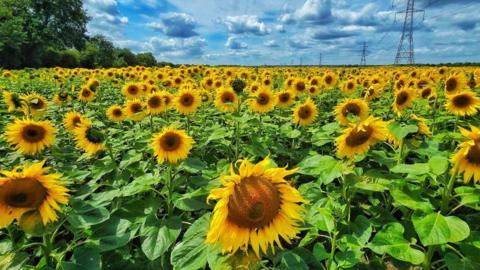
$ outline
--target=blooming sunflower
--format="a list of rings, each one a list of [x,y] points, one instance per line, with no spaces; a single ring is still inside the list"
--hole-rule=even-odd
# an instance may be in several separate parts
[[[285,109],[291,106],[293,103],[295,99],[295,94],[293,93],[294,92],[289,90],[285,90],[280,92],[276,95],[276,105],[281,108],[284,109]]]
[[[445,81],[445,92],[448,96],[449,95],[456,93],[465,89],[467,85],[467,80],[463,74],[455,74],[448,77]]]
[[[352,158],[356,155],[365,153],[369,150],[371,146],[380,141],[386,140],[389,132],[388,131],[386,122],[378,119],[372,116],[361,122],[343,130],[342,134],[336,139],[337,149],[337,156]]]
[[[72,99],[72,98],[69,93],[65,91],[61,91],[61,92],[56,94],[54,97],[54,102],[59,105],[62,105],[67,103],[71,101]]]
[[[105,148],[105,137],[99,128],[94,127],[90,122],[82,122],[74,131],[75,139],[77,147],[88,153],[86,154],[92,156],[101,151]]]
[[[181,89],[178,93],[175,99],[175,109],[180,113],[186,115],[196,112],[198,108],[201,104],[201,98],[198,92],[198,91],[185,88],[186,89]]]
[[[307,91],[307,86],[304,80],[300,78],[293,80],[292,88],[291,88],[294,92],[295,90],[296,95],[300,95],[306,93]]]
[[[119,122],[123,121],[126,117],[126,115],[122,107],[118,105],[113,105],[109,107],[106,112],[106,115],[109,120],[113,122]]]
[[[466,183],[470,182],[472,178],[475,183],[480,182],[480,129],[471,125],[471,131],[461,128],[460,129],[461,133],[469,140],[460,145],[460,149],[454,154],[451,160],[454,165],[458,170],[459,173],[463,173],[464,182]]]
[[[136,99],[140,98],[143,94],[143,92],[139,84],[135,83],[128,83],[122,87],[122,94],[128,98],[126,99]]]
[[[200,90],[200,95],[202,104],[206,104],[211,102],[212,98],[212,92],[211,94],[210,90],[202,90],[201,92]]]
[[[286,177],[295,173],[297,169],[288,170],[284,168],[272,168],[268,157],[257,164],[253,164],[247,160],[239,160],[240,166],[237,174],[231,164],[230,168],[230,175],[221,176],[220,181],[223,187],[212,189],[206,201],[217,200],[207,237],[205,242],[211,244],[219,243],[223,252],[233,253],[239,249],[247,250],[249,245],[260,258],[260,250],[265,254],[270,247],[273,252],[275,243],[282,248],[280,237],[290,244],[299,232],[298,226],[302,219],[300,214],[304,211],[300,203],[306,203],[298,191],[287,182]]]
[[[174,104],[174,95],[167,91],[160,91],[158,94],[162,97],[165,110],[167,110],[171,108]]]
[[[12,123],[8,124],[5,130],[5,136],[7,141],[10,145],[14,146],[17,151],[18,152],[25,155],[34,155],[53,145],[55,141],[55,136],[56,130],[49,121],[36,121],[28,119],[17,119]]]
[[[78,100],[85,103],[93,101],[95,98],[95,93],[88,88],[85,87],[81,89],[78,96]]]
[[[477,97],[474,92],[467,90],[458,93],[447,96],[447,102],[445,105],[447,110],[452,114],[462,116],[469,115],[469,116],[477,114],[477,113],[480,108],[480,98]]]
[[[302,104],[300,104],[295,107],[293,111],[293,122],[301,126],[305,126],[311,124],[316,118],[318,114],[318,111],[316,106],[314,102],[309,98]]]
[[[4,228],[10,224],[15,220],[19,220],[25,213],[37,210],[44,225],[57,220],[57,213],[60,209],[59,204],[67,205],[69,199],[68,190],[60,181],[61,175],[56,173],[52,174],[47,174],[50,168],[43,168],[45,161],[23,166],[23,168],[17,168],[11,171],[0,171],[0,214],[2,218],[0,220],[0,228]]]
[[[330,89],[334,87],[336,85],[337,81],[337,76],[336,74],[332,72],[329,72],[325,74],[323,78],[323,85],[326,89]]]
[[[352,123],[350,117],[357,117],[361,121],[365,120],[369,114],[369,108],[368,104],[364,100],[358,99],[345,99],[342,103],[338,104],[335,109],[336,115],[336,119],[340,124],[344,125],[348,125]]]
[[[239,106],[239,100],[237,94],[233,90],[225,88],[223,88],[218,91],[217,92],[215,100],[215,105],[219,111],[224,112],[232,112],[236,110]]]
[[[272,92],[272,91],[266,88],[261,88],[254,94],[252,99],[249,100],[250,110],[254,112],[260,113],[264,113],[269,112],[273,110],[275,105],[275,96]]]
[[[125,111],[128,119],[135,121],[139,121],[143,120],[146,114],[146,109],[144,104],[139,100],[133,99],[135,100],[129,100],[125,106]]]
[[[348,94],[354,92],[356,88],[356,84],[355,80],[348,80],[344,82],[343,83],[341,89],[342,92]]]
[[[48,106],[48,102],[45,97],[35,93],[28,95],[24,97],[28,105],[28,108],[24,107],[25,113],[26,114],[28,114],[28,110],[30,110],[31,114],[34,115],[40,115],[44,113]]]
[[[430,128],[428,126],[425,118],[419,117],[417,115],[413,114],[411,114],[410,118],[416,122],[418,128],[418,132],[421,136],[422,135],[429,137],[432,135]]]
[[[178,130],[171,128],[165,128],[163,131],[155,135],[152,140],[151,145],[154,151],[154,155],[156,156],[159,163],[162,163],[166,161],[169,163],[174,164],[186,158],[190,151],[194,142],[192,138],[186,134],[183,130]]]
[[[163,99],[161,95],[157,93],[153,93],[149,95],[146,101],[147,111],[148,114],[152,115],[156,115],[161,113],[162,112],[166,111],[166,107],[163,104]]]
[[[14,111],[21,110],[23,106],[22,101],[22,99],[18,94],[7,91],[3,91],[3,99],[8,108],[8,112],[12,112]]]
[[[413,89],[409,87],[405,87],[400,90],[399,90],[395,93],[395,97],[393,105],[393,110],[399,115],[409,107],[410,107],[413,102],[415,97],[415,93]]]
[[[80,114],[80,113],[73,111],[65,114],[63,121],[64,125],[68,131],[73,133],[73,132],[81,123],[85,122],[89,122],[89,120],[85,117]]]

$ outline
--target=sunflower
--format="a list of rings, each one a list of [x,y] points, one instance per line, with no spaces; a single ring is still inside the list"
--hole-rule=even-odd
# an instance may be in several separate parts
[[[159,163],[167,162],[173,164],[185,159],[188,155],[191,149],[194,142],[192,138],[186,134],[183,130],[178,130],[171,128],[165,128],[163,131],[155,135],[152,140],[151,145],[154,151],[154,155],[156,156]]]
[[[460,128],[461,133],[469,140],[461,144],[459,149],[453,156],[451,160],[454,165],[458,170],[459,173],[463,173],[464,182],[466,183],[470,182],[472,178],[475,183],[480,182],[480,129],[471,125],[471,131],[465,130],[467,129]]]
[[[38,94],[34,93],[26,96],[24,98],[29,106],[26,109],[24,106],[25,114],[29,115],[28,114],[28,109],[32,115],[39,115],[44,113],[48,106],[48,102],[45,97],[42,96]]]
[[[248,250],[249,245],[258,257],[260,257],[260,249],[265,255],[270,247],[273,252],[275,243],[282,248],[280,237],[290,245],[299,232],[298,226],[302,220],[301,213],[304,211],[300,203],[306,203],[298,191],[287,182],[286,177],[295,173],[297,169],[288,170],[284,168],[273,168],[268,157],[257,164],[253,164],[247,160],[239,160],[240,166],[237,174],[231,164],[230,168],[230,175],[221,176],[220,181],[223,187],[212,189],[206,201],[218,200],[214,210],[206,240],[210,244],[220,244],[223,252],[235,253],[238,249]]]
[[[432,96],[436,96],[436,91],[435,91],[433,86],[429,85],[426,86],[419,90],[419,96],[423,99],[430,100]]]
[[[61,92],[56,94],[53,99],[54,99],[54,102],[59,105],[62,105],[71,101],[72,99],[72,98],[69,93],[65,91],[61,91]]]
[[[202,104],[206,104],[212,101],[212,92],[211,94],[210,90],[201,90],[200,93],[201,100]]]
[[[369,113],[369,109],[368,104],[364,100],[358,99],[345,99],[342,103],[338,104],[335,109],[336,119],[340,124],[344,125],[348,125],[352,123],[351,117],[358,118],[359,121],[363,121],[368,117]]]
[[[186,89],[181,89],[178,93],[175,99],[175,107],[177,111],[178,112],[185,115],[191,114],[196,112],[198,108],[201,104],[201,98],[198,92],[198,91],[185,88]]]
[[[273,110],[275,105],[275,96],[270,90],[266,88],[262,88],[257,91],[253,96],[253,98],[249,100],[250,110],[254,112],[260,113],[264,113],[269,112]]]
[[[346,82],[345,80],[341,86],[341,91],[344,93],[349,94],[355,91],[357,85],[355,81],[356,80],[347,80]]]
[[[311,96],[317,96],[320,92],[320,88],[317,86],[311,85],[308,87],[308,91],[310,95]]]
[[[387,123],[372,116],[361,122],[343,130],[342,134],[336,139],[337,149],[337,156],[352,158],[356,155],[366,153],[372,145],[380,141],[386,140],[388,135]]]
[[[78,96],[78,100],[85,103],[93,101],[95,98],[95,93],[88,88],[85,87],[81,89]]]
[[[162,112],[166,111],[166,107],[163,104],[163,99],[161,95],[157,93],[153,93],[149,95],[146,101],[147,111],[148,114],[152,115],[156,115],[161,113]]]
[[[217,92],[215,100],[215,105],[218,110],[222,112],[232,112],[239,108],[239,100],[237,94],[232,90],[228,88],[223,88],[218,91]]]
[[[323,78],[323,85],[326,89],[330,89],[334,87],[336,85],[337,81],[337,76],[336,74],[332,72],[329,72],[325,74]]]
[[[137,121],[142,121],[144,118],[146,114],[146,109],[144,104],[139,100],[133,99],[135,100],[130,100],[126,102],[125,109],[124,107],[128,119],[130,120]]]
[[[411,114],[410,118],[414,121],[415,121],[418,128],[418,134],[430,137],[432,134],[429,127],[428,126],[425,118],[419,117],[417,115],[413,114]]]
[[[17,119],[12,123],[8,124],[5,130],[5,134],[6,140],[10,145],[14,146],[17,151],[18,152],[25,155],[34,155],[53,145],[55,141],[55,136],[56,130],[49,121],[36,121],[28,119]]]
[[[409,87],[405,87],[395,93],[395,97],[393,105],[393,110],[399,115],[409,107],[410,107],[414,100],[415,96],[414,90]]]
[[[73,111],[65,114],[63,121],[65,127],[68,131],[73,133],[73,132],[80,124],[85,122],[89,122],[89,120],[85,117],[80,114],[80,113]]]
[[[469,115],[469,116],[477,114],[477,113],[480,108],[480,98],[477,97],[474,92],[468,90],[447,96],[447,102],[445,105],[447,110],[451,113],[455,115],[462,116]]]
[[[300,78],[296,79],[295,79],[292,85],[292,90],[295,91],[296,95],[298,95],[303,94],[307,92],[307,86],[304,80]]]
[[[174,104],[174,95],[167,91],[161,91],[158,93],[162,98],[165,111],[166,110],[170,109]]]
[[[3,91],[3,99],[8,108],[8,112],[12,112],[15,111],[20,110],[23,108],[22,99],[18,94],[7,91]]]
[[[88,153],[86,154],[92,156],[101,151],[105,148],[105,137],[99,128],[94,127],[90,122],[85,122],[80,124],[80,126],[76,128],[73,132],[75,136],[74,138],[76,142],[77,147]]]
[[[0,171],[0,214],[2,217],[0,220],[0,229],[9,225],[15,220],[20,220],[24,214],[34,211],[39,214],[44,225],[57,220],[57,213],[60,209],[60,204],[66,205],[69,199],[68,190],[60,181],[61,175],[56,173],[52,174],[47,174],[50,168],[43,168],[45,161],[34,163],[30,165],[25,165],[21,168],[16,168],[11,171]],[[32,223],[30,227],[35,226]],[[24,224],[28,226],[31,224]]]
[[[318,111],[316,106],[314,102],[309,98],[302,104],[300,104],[295,107],[293,111],[293,122],[301,126],[305,126],[311,124],[316,118],[318,114]]]
[[[285,90],[280,92],[276,95],[276,105],[281,108],[284,109],[285,109],[291,106],[293,103],[295,99],[295,94],[293,93],[294,92],[289,90]]]
[[[445,81],[445,92],[448,96],[449,95],[456,93],[465,89],[467,85],[467,80],[463,74],[455,74],[448,77]]]
[[[121,106],[117,105],[113,105],[109,107],[106,112],[106,115],[109,120],[113,122],[119,122],[123,121],[126,117],[126,115],[123,108]]]
[[[126,99],[135,99],[140,98],[143,94],[143,92],[139,84],[135,83],[128,83],[122,87],[122,94],[128,98]]]

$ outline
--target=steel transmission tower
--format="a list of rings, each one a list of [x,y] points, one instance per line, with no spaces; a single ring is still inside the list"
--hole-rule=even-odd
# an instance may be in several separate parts
[[[360,66],[366,66],[366,62],[367,48],[368,47],[366,43],[367,42],[363,42],[362,55],[361,61],[360,62]]]
[[[398,13],[405,13],[405,16],[402,33],[398,47],[397,52],[395,59],[395,64],[400,64],[405,61],[408,64],[415,64],[414,53],[413,28],[414,13],[419,12],[425,12],[422,10],[415,10],[415,0],[407,0],[407,5],[405,11],[397,12]]]
[[[319,66],[322,66],[322,53],[320,53],[319,56]]]

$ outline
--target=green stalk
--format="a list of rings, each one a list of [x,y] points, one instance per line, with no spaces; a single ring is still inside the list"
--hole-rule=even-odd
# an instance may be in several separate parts
[[[172,165],[170,164],[168,165],[168,169],[167,182],[165,183],[168,191],[167,196],[168,217],[172,216],[173,211],[172,198],[173,189],[172,188]]]
[[[403,138],[400,140],[400,144],[398,152],[397,161],[397,165],[403,163],[403,159],[404,145],[404,138]]]
[[[422,269],[425,270],[430,270],[431,268],[431,260],[435,251],[436,247],[437,246],[429,246],[427,250],[427,254],[426,254]]]
[[[336,248],[336,239],[338,234],[339,233],[335,231],[333,235],[332,241],[331,244],[330,256],[327,265],[327,269],[332,269],[332,265],[334,261],[335,252]]]
[[[455,166],[452,173],[446,188],[444,190],[442,197],[441,212],[445,214],[447,213],[450,199],[451,194],[458,172],[458,167],[456,164]]]

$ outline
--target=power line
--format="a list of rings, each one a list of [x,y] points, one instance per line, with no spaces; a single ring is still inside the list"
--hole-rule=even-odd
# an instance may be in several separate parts
[[[366,61],[367,47],[368,47],[366,42],[363,42],[362,51],[362,57],[360,62],[360,66],[366,66]]]
[[[414,13],[419,12],[425,12],[422,10],[415,10],[415,0],[407,0],[407,4],[405,12],[398,12],[401,13],[405,13],[405,16],[402,33],[398,47],[394,63],[399,64],[405,60],[409,64],[415,64],[414,55],[414,48],[413,33],[413,29]]]

